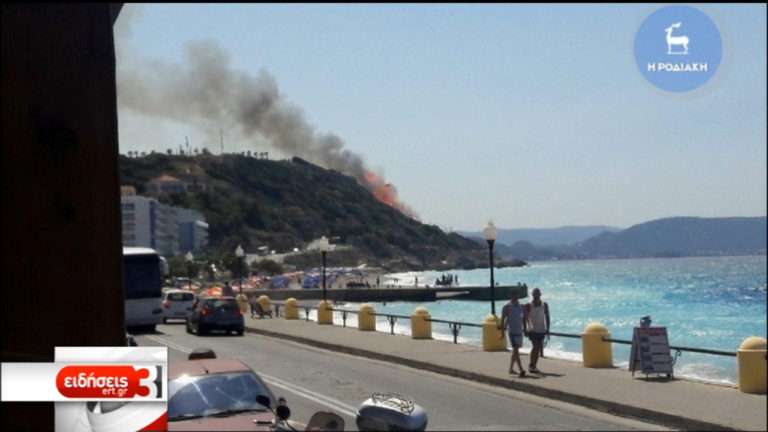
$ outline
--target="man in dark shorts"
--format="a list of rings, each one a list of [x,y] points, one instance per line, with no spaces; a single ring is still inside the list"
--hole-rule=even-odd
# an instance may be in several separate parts
[[[522,345],[523,339],[523,307],[518,300],[518,294],[516,290],[512,290],[510,302],[504,305],[502,309],[501,332],[501,338],[504,339],[504,330],[507,330],[510,343],[513,349],[510,361],[509,373],[514,375],[514,364],[517,363],[519,370],[519,376],[523,377],[526,373],[522,365],[519,353],[519,349]]]

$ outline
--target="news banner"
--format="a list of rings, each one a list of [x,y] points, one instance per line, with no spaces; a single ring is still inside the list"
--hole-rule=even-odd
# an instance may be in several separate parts
[[[167,347],[55,347],[55,362],[2,363],[2,402],[55,402],[55,432],[98,432],[167,431],[168,356]]]

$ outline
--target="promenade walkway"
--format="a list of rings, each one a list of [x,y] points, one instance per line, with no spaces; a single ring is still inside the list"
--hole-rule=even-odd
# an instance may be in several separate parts
[[[247,332],[289,340],[349,354],[395,363],[488,384],[501,386],[540,396],[683,430],[767,430],[766,396],[743,393],[736,388],[680,379],[670,380],[651,377],[617,368],[596,369],[583,367],[581,363],[549,358],[540,359],[538,365],[543,375],[528,375],[522,378],[508,374],[509,352],[488,352],[478,347],[437,340],[414,340],[410,336],[392,335],[387,332],[360,331],[355,327],[343,327],[339,325],[318,325],[315,321],[275,319],[253,319],[249,317],[246,321]],[[523,364],[527,366],[527,355],[523,355]]]

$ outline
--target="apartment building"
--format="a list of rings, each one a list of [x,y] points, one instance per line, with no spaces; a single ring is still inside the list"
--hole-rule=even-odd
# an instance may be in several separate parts
[[[150,247],[165,255],[183,254],[189,251],[195,253],[208,242],[208,226],[203,215],[198,211],[190,209],[182,209],[163,204],[154,198],[136,195],[134,187],[121,187],[122,235],[124,246]]]

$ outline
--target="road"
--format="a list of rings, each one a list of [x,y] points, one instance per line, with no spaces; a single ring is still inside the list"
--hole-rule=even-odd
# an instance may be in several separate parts
[[[315,348],[304,345],[248,333],[241,337],[216,333],[203,337],[186,334],[183,322],[157,326],[157,333],[136,336],[138,344],[143,346],[158,345],[169,346],[169,362],[184,360],[192,349],[202,347],[212,348],[219,356],[239,359],[257,371],[272,388],[276,396],[285,396],[292,411],[292,419],[306,423],[313,412],[320,410],[330,410],[344,417],[347,430],[356,430],[355,415],[358,406],[374,392],[392,392],[407,395],[427,411],[429,421],[427,430],[660,430],[660,426],[620,417],[523,393],[411,368]]]

